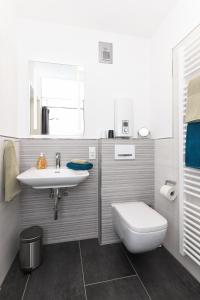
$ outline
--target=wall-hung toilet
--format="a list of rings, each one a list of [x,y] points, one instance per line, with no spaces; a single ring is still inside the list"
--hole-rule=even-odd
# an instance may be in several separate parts
[[[167,229],[167,220],[157,212],[153,209],[143,202],[128,202],[124,203],[112,203],[113,222],[114,228],[121,240],[129,251],[133,253],[138,253],[152,250],[156,248],[161,245],[165,237]]]

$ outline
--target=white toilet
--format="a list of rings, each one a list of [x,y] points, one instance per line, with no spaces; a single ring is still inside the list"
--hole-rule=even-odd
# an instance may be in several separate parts
[[[113,221],[114,229],[119,236],[121,240],[129,251],[133,253],[137,253],[149,251],[154,249],[161,245],[165,237],[167,229],[167,220],[157,212],[153,209],[143,202],[128,202],[124,203],[112,203]]]

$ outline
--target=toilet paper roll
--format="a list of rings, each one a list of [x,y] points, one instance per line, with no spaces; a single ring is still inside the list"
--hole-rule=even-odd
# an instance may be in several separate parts
[[[174,201],[176,199],[177,195],[175,188],[175,186],[167,185],[163,185],[160,189],[160,194],[162,195],[167,199],[171,201]]]

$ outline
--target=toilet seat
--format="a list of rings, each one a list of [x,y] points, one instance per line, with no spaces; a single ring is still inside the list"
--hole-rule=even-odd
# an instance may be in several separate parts
[[[167,228],[167,220],[163,217],[160,214],[143,202],[128,202],[124,203],[112,204],[112,206],[129,229],[135,232],[140,233],[149,233],[164,230]]]

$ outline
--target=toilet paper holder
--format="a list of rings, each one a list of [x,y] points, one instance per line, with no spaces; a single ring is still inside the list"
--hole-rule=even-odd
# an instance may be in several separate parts
[[[171,180],[166,180],[165,183],[165,185],[176,185],[176,182]]]

